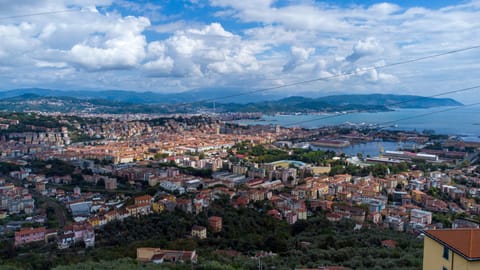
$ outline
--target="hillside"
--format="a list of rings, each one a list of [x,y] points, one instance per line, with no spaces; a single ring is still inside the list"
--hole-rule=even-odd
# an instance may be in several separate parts
[[[215,107],[224,111],[239,112],[262,112],[266,113],[283,112],[321,112],[344,111],[385,111],[398,108],[428,108],[446,106],[462,106],[462,104],[450,98],[435,98],[407,95],[393,95],[371,94],[369,95],[340,95],[317,98],[310,98],[294,96],[274,101],[268,101],[244,104],[228,103],[230,104],[219,104]]]
[[[224,103],[222,98],[213,103],[212,99],[208,102],[198,102],[203,99],[186,98],[193,101],[181,103],[173,101],[173,94],[142,93],[123,91],[118,92],[100,91],[92,98],[89,91],[83,97],[74,97],[75,92],[59,92],[55,90],[31,89],[34,93],[25,90],[14,92],[20,95],[14,96],[12,91],[0,92],[0,110],[9,111],[37,111],[71,113],[75,112],[90,113],[145,113],[149,114],[156,113],[187,113],[210,112],[215,108],[215,112],[234,112],[287,113],[305,113],[351,111],[364,111],[369,112],[386,111],[398,108],[428,108],[444,106],[461,106],[462,104],[450,98],[434,98],[406,95],[384,95],[380,94],[360,95],[339,95],[316,98],[293,96],[276,100],[260,101],[244,103],[237,102],[233,103]],[[153,102],[163,95],[166,97],[162,101]],[[62,97],[58,94],[66,94]],[[146,103],[147,99],[151,103]]]

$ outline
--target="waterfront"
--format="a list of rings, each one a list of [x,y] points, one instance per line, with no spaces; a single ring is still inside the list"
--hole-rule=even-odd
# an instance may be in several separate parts
[[[238,123],[255,125],[256,124],[276,124],[287,127],[298,126],[308,128],[313,128],[346,124],[357,124],[372,125],[388,123],[388,129],[405,130],[414,130],[420,132],[426,130],[433,131],[437,134],[457,135],[461,136],[467,141],[480,141],[478,137],[480,134],[480,120],[476,116],[480,115],[480,108],[478,107],[466,107],[445,111],[443,111],[451,108],[410,109],[399,109],[394,111],[370,113],[366,112],[335,114],[326,114],[322,115],[316,114],[282,115],[265,115],[259,120],[247,120],[237,121]]]

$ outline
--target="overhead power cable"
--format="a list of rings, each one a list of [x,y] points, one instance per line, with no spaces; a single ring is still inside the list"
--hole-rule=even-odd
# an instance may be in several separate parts
[[[221,100],[243,96],[258,93],[274,90],[295,86],[300,85],[307,84],[320,81],[327,81],[332,79],[344,77],[358,74],[373,70],[385,69],[391,67],[408,64],[425,60],[439,57],[463,52],[480,48],[480,45],[471,46],[439,53],[406,60],[377,66],[368,67],[345,73],[328,76],[307,80],[300,81],[277,86],[270,87],[241,92],[236,94],[228,95],[220,97],[204,99],[198,101],[181,103],[174,106],[186,106],[205,103]]]
[[[65,13],[73,12],[77,12],[82,11],[79,9],[68,9],[64,10],[52,11],[33,13],[23,14],[5,17],[0,17],[0,21],[3,20],[14,19],[19,18],[30,17],[46,15],[60,14]]]
[[[380,125],[390,125],[399,122],[403,121],[408,120],[419,118],[427,116],[441,113],[445,112],[452,111],[475,106],[480,105],[480,102],[476,102],[478,103],[474,103],[461,106],[448,108],[446,109],[429,112],[412,116],[402,118],[395,120],[382,122],[378,124]]]
[[[480,84],[475,86],[470,87],[449,91],[447,91],[428,96],[415,98],[409,100],[403,101],[387,104],[386,105],[392,107],[403,104],[420,100],[428,98],[432,98],[446,95],[451,94],[469,91],[480,88]],[[331,115],[315,118],[297,121],[285,124],[282,126],[288,127],[295,126],[301,124],[327,119],[344,116],[353,113],[347,113],[345,114],[337,114]],[[471,105],[464,105],[466,106],[461,106],[447,109],[450,110],[457,109],[465,107]]]

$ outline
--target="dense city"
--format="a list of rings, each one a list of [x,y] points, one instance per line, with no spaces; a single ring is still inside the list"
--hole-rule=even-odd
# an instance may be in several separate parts
[[[321,248],[320,241],[328,249],[338,251],[343,243],[332,243],[332,233],[350,234],[355,240],[363,234],[376,236],[365,248],[391,255],[391,260],[403,259],[401,269],[418,269],[422,264],[422,244],[425,230],[448,228],[480,228],[480,168],[477,161],[480,143],[428,132],[398,131],[365,126],[347,125],[310,129],[296,127],[286,128],[279,125],[244,125],[232,120],[246,117],[241,115],[181,115],[143,118],[131,120],[128,115],[72,115],[32,113],[2,113],[0,120],[0,212],[1,258],[13,268],[17,266],[44,269],[90,260],[128,260],[118,263],[126,265],[140,262],[167,265],[172,269],[188,268],[194,264],[203,269],[214,269],[219,260],[233,268],[309,268],[324,264],[324,269],[383,269],[390,263],[380,264],[376,258],[355,260],[355,256],[333,259],[328,255],[286,261],[293,251]],[[343,147],[364,143],[377,144],[378,156],[342,154]],[[383,142],[411,142],[410,146],[392,150],[382,149]],[[308,234],[309,230],[328,238],[321,241]],[[122,243],[129,246],[122,250],[111,250],[115,246]],[[266,229],[271,235],[259,235]]]

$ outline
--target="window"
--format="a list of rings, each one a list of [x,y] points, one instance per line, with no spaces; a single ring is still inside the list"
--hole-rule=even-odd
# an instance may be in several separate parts
[[[442,270],[449,270],[445,267],[442,267]]]
[[[443,259],[444,257],[447,261],[449,258],[449,251],[448,247],[444,246],[443,251]]]

